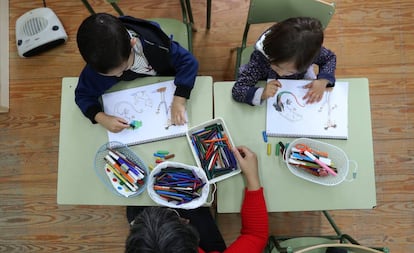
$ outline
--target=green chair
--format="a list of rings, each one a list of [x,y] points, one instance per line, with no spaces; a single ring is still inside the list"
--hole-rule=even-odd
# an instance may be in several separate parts
[[[237,48],[237,54],[235,70],[235,77],[237,78],[239,67],[249,61],[250,56],[254,49],[254,46],[246,46],[250,25],[266,23],[276,23],[291,17],[295,17],[304,16],[316,18],[320,20],[324,28],[326,28],[332,17],[335,11],[335,7],[334,3],[328,3],[321,0],[250,0],[250,3],[247,20],[245,26],[241,46]]]
[[[335,232],[335,234],[329,235],[322,235],[314,236],[316,235],[302,236],[284,236],[270,235],[268,241],[265,251],[267,253],[325,253],[328,249],[333,250],[330,252],[345,252],[349,253],[353,252],[358,253],[366,253],[375,252],[373,253],[383,252],[388,253],[389,249],[385,247],[368,247],[360,245],[357,241],[347,234],[343,234],[338,227],[333,219],[327,211],[323,211],[324,216],[328,221]],[[338,251],[333,251],[334,248]],[[340,248],[343,251],[339,251]]]
[[[173,39],[179,43],[183,47],[192,52],[192,26],[190,22],[188,22],[188,7],[186,4],[185,0],[180,0],[180,4],[182,13],[183,20],[181,21],[176,19],[168,18],[153,18],[147,19],[157,22],[161,27],[164,32],[168,35],[173,35]],[[106,0],[114,9],[121,17],[125,15],[121,9],[118,5],[118,0]],[[85,6],[91,14],[95,14],[95,12],[87,0],[81,0]]]

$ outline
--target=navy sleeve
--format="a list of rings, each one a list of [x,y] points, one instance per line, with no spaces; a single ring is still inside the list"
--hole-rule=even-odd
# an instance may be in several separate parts
[[[314,63],[319,66],[319,72],[317,76],[318,79],[326,79],[330,81],[328,82],[335,83],[336,79],[335,80],[336,60],[336,55],[330,50],[322,46],[320,54],[316,59]]]
[[[78,106],[84,115],[93,123],[97,123],[94,119],[97,113],[103,111],[102,106],[99,99],[104,92],[118,82],[117,78],[113,77],[102,76],[87,65],[83,70],[80,75],[77,86],[75,90],[75,101]]]
[[[252,105],[252,101],[255,93],[258,88],[255,86],[259,80],[266,80],[269,75],[269,71],[271,70],[270,65],[263,54],[256,50],[252,54],[250,59],[248,63],[240,67],[239,75],[233,87],[232,91],[232,95],[234,99],[238,102],[246,103]]]
[[[182,47],[176,42],[172,40],[171,49],[171,62],[175,69],[176,73],[174,82],[176,86],[176,90],[174,95],[187,98],[188,99],[190,98],[191,90],[193,89],[195,81],[198,71],[198,62],[195,58],[189,51]]]

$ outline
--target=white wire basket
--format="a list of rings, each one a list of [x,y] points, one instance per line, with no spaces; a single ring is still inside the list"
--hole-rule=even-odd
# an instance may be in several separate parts
[[[160,205],[169,207],[173,208],[190,209],[194,209],[203,205],[207,203],[207,199],[209,195],[210,187],[207,177],[205,173],[202,169],[198,167],[176,162],[165,161],[157,165],[151,172],[149,176],[147,187],[147,191],[151,199],[155,202]],[[155,175],[159,173],[163,169],[168,167],[181,168],[194,171],[204,184],[201,190],[200,197],[194,199],[186,203],[178,204],[174,201],[168,201],[161,197],[155,192],[154,187]]]
[[[347,156],[343,150],[333,145],[323,142],[311,139],[305,138],[299,138],[290,143],[284,155],[285,160],[288,168],[293,174],[301,178],[311,182],[327,186],[333,186],[337,185],[341,183],[346,179],[349,172],[349,161]],[[322,151],[329,154],[329,158],[333,163],[335,168],[337,168],[337,175],[335,176],[330,174],[326,176],[317,176],[310,173],[301,168],[297,167],[293,165],[288,162],[290,156],[292,152],[292,148],[298,144],[303,144],[314,150]]]
[[[126,145],[122,143],[118,142],[108,142],[100,147],[95,155],[94,168],[97,175],[104,184],[110,191],[119,196],[126,197],[132,197],[140,195],[146,188],[146,183],[147,185],[149,171],[148,168],[142,160]],[[116,179],[115,175],[111,175],[106,169],[106,162],[104,157],[109,154],[109,149],[113,149],[122,154],[130,161],[134,163],[144,170],[146,176],[142,179],[144,183],[140,185],[137,191],[126,191],[120,184],[114,183]]]

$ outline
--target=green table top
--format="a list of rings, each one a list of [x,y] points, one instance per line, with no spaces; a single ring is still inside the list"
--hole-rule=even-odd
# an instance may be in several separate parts
[[[343,149],[350,160],[356,161],[357,167],[357,178],[350,182],[346,181],[336,186],[324,186],[309,182],[297,177],[290,172],[280,157],[274,155],[275,144],[280,141],[291,142],[293,138],[268,137],[269,141],[272,145],[272,155],[267,156],[267,148],[262,138],[262,132],[265,128],[265,106],[254,107],[236,102],[231,98],[231,89],[234,82],[216,82],[212,88],[212,77],[198,77],[187,107],[190,128],[212,119],[214,102],[214,116],[223,118],[236,145],[246,145],[258,154],[261,180],[265,190],[268,212],[349,209],[370,209],[376,205],[375,179],[368,80],[364,78],[354,78],[337,80],[349,82],[349,140],[321,140]],[[107,132],[102,126],[92,124],[80,111],[74,101],[74,92],[78,78],[63,78],[62,90],[57,199],[58,204],[94,205],[155,205],[146,192],[136,197],[126,198],[115,195],[100,181],[94,170],[94,157],[99,147],[108,141]],[[165,149],[175,154],[174,161],[192,165],[196,164],[185,136],[172,139],[137,145],[129,147],[147,164],[155,164],[153,154],[156,150]],[[217,183],[217,201],[218,211],[224,213],[239,212],[243,195],[244,182],[240,174]],[[150,77],[128,82],[121,82],[111,90],[118,90],[172,79],[172,77]],[[350,175],[355,166],[350,162]]]
[[[335,186],[326,186],[313,183],[297,177],[290,172],[280,157],[274,154],[275,146],[279,141],[290,142],[295,138],[268,137],[268,143],[272,143],[272,155],[267,156],[267,144],[263,141],[262,132],[265,128],[266,106],[253,106],[235,102],[231,96],[231,88],[235,82],[214,82],[214,115],[224,119],[235,145],[244,145],[256,152],[258,157],[261,181],[264,189],[268,212],[350,209],[370,209],[376,205],[376,196],[374,163],[368,79],[364,78],[339,79],[338,81],[349,82],[349,107],[348,114],[349,133],[348,140],[317,139],[341,148],[347,155],[350,160],[354,160],[358,166],[355,181],[345,181]],[[244,184],[242,175],[238,175],[217,183],[217,202],[218,212],[223,213],[239,212],[242,201]],[[351,162],[349,167],[351,179],[355,165]]]
[[[97,150],[108,141],[107,130],[98,124],[93,124],[83,115],[74,101],[74,92],[79,78],[69,77],[62,80],[61,112],[58,169],[58,179],[57,200],[58,204],[93,205],[156,205],[148,196],[146,191],[136,197],[127,198],[118,196],[109,190],[100,180],[94,171],[94,160]],[[212,119],[212,78],[205,76],[198,77],[187,106],[187,110],[189,121],[189,128]],[[176,138],[133,146],[129,147],[148,165],[155,165],[155,160],[153,153],[160,149],[169,151],[175,155],[174,161],[192,165],[196,164],[185,136]],[[116,90],[139,86],[173,79],[173,77],[147,77],[128,82],[120,82],[110,90]]]

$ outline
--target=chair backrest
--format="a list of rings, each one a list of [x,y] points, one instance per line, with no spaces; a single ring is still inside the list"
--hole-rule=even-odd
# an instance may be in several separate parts
[[[188,15],[187,6],[184,0],[180,0],[180,4],[182,15],[182,22],[175,19],[167,18],[154,18],[148,19],[156,22],[160,25],[162,30],[168,35],[173,35],[174,40],[178,42],[183,47],[192,52],[192,29],[191,25],[188,21]],[[124,16],[125,14],[118,5],[119,0],[106,0],[120,16]],[[95,14],[94,10],[87,0],[81,0],[90,13],[91,14]]]
[[[326,2],[322,0],[250,0],[250,4],[246,23],[243,35],[241,46],[238,50],[237,55],[235,72],[237,77],[238,68],[247,62],[252,49],[249,49],[249,53],[243,53],[246,47],[247,40],[249,29],[251,24],[272,23],[276,23],[292,17],[312,17],[320,20],[324,29],[326,28],[332,17],[335,12],[335,4]]]
[[[294,251],[296,253],[311,253],[316,251],[314,250],[326,249],[330,248],[343,249],[350,253],[379,253],[383,252],[370,248],[361,245],[349,244],[345,244],[335,243],[333,244],[325,244],[317,245],[305,248],[300,250]]]
[[[149,20],[157,22],[160,26],[164,33],[168,35],[168,36],[172,36],[174,41],[178,42],[182,47],[190,51],[192,51],[191,41],[189,38],[192,36],[189,33],[191,30],[179,20],[167,18],[151,18],[147,20]]]
[[[248,14],[247,23],[251,24],[255,24],[273,22],[279,22],[288,18],[293,17],[306,16],[316,18],[320,20],[324,28],[328,25],[335,11],[335,7],[334,3],[330,3],[320,0],[251,0]]]
[[[270,22],[275,23],[280,22],[288,18],[304,16],[307,17],[312,17],[320,20],[324,29],[326,28],[332,17],[335,11],[335,4],[326,2],[322,0],[250,0],[250,5],[248,15],[241,46],[242,50],[246,47],[247,36],[251,24],[270,23]]]

